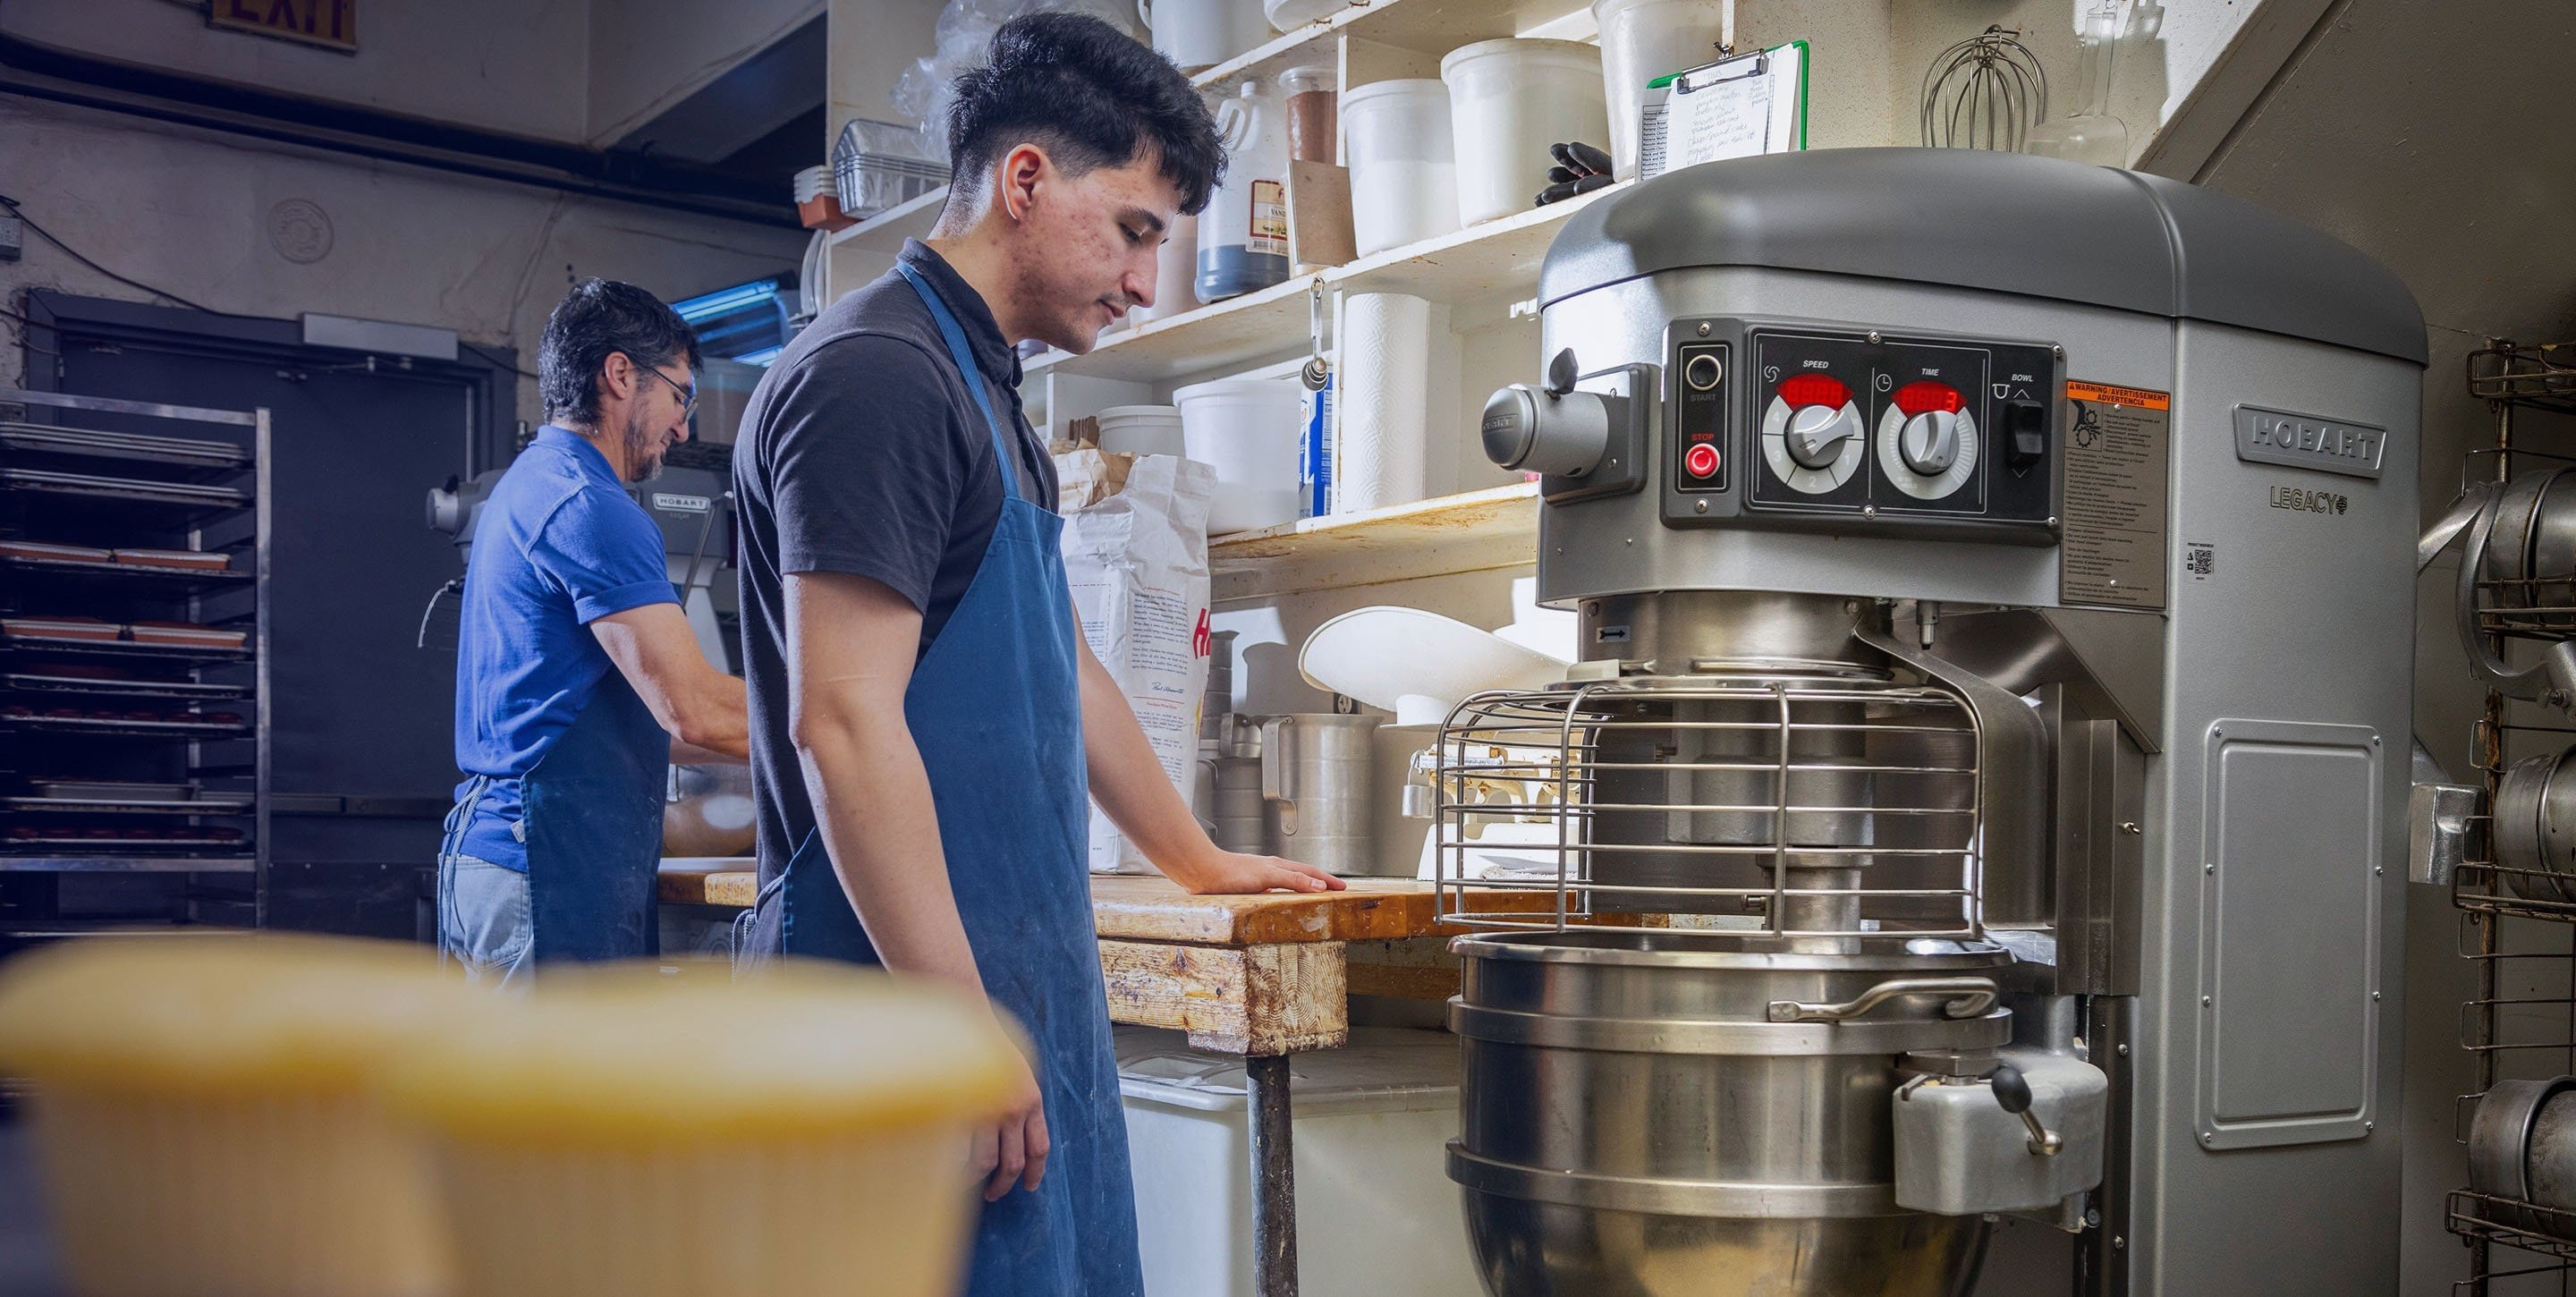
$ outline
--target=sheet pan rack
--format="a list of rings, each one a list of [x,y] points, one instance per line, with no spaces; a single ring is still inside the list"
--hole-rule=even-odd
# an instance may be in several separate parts
[[[79,922],[49,874],[124,872],[173,875],[174,915],[197,916],[200,898],[239,897],[239,883],[189,882],[187,874],[251,875],[253,917],[265,922],[270,841],[267,582],[272,434],[269,414],[0,388],[0,542],[0,609],[19,622],[0,638],[0,733],[10,736],[0,760],[0,936],[32,937]],[[238,646],[195,630],[196,644],[137,641],[154,621],[241,632]],[[68,623],[50,636],[45,621],[115,626],[110,639]]]

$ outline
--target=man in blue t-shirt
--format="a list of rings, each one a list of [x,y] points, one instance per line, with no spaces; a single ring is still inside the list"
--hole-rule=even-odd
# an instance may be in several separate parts
[[[661,531],[624,488],[658,474],[666,449],[688,438],[698,347],[689,326],[665,304],[632,285],[594,279],[578,284],[552,314],[540,345],[539,382],[549,421],[497,482],[474,526],[460,630],[454,744],[463,780],[440,853],[440,946],[477,975],[517,984],[539,960],[623,958],[654,953],[656,872],[668,762],[741,761],[748,755],[744,683],[709,664],[683,614],[669,576]]]

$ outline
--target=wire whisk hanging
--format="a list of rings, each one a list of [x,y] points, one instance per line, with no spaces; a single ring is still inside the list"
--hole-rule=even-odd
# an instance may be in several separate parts
[[[2019,30],[1993,25],[1978,35],[1952,45],[1935,58],[1924,79],[1920,108],[1921,142],[1926,146],[2020,152],[2027,132],[2047,115],[2047,79],[2038,59],[2018,40]]]

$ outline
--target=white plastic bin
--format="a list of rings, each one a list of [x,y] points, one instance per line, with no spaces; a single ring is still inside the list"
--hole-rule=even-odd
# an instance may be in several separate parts
[[[1267,41],[1273,34],[1261,0],[1137,0],[1136,12],[1151,32],[1151,46],[1185,71],[1196,72],[1228,60]]]
[[[1317,1297],[1483,1297],[1470,1254],[1457,1187],[1445,1177],[1445,1144],[1459,1132],[1457,1038],[1438,1031],[1358,1027],[1348,1048],[1290,1056],[1300,1289]],[[1117,1046],[1134,1178],[1146,1297],[1252,1297],[1249,1156],[1244,1075],[1241,1059],[1189,1051],[1183,1033],[1121,1026]]]
[[[1649,81],[1710,63],[1719,57],[1716,47],[1723,24],[1720,0],[1593,0],[1592,9],[1600,35],[1600,62],[1606,90],[1610,149],[1617,179],[1632,178],[1638,171],[1640,114]]]
[[[1154,304],[1132,307],[1126,318],[1132,327],[1156,319],[1167,319],[1189,311],[1200,305],[1195,293],[1198,217],[1193,214],[1179,214],[1166,232],[1165,240],[1158,250]]]
[[[1215,466],[1219,483],[1208,515],[1210,536],[1292,522],[1299,516],[1300,454],[1304,407],[1302,387],[1292,379],[1214,381],[1177,389],[1174,402],[1181,412],[1186,457]]]
[[[1571,141],[1599,144],[1609,138],[1600,52],[1593,46],[1571,41],[1522,38],[1479,42],[1452,51],[1442,60],[1442,77],[1450,94],[1461,225],[1471,225],[1534,208],[1537,194],[1549,184],[1550,144]]]
[[[1356,251],[1363,256],[1459,229],[1456,163],[1449,88],[1442,80],[1399,79],[1363,84],[1344,94],[1341,107],[1346,161],[1350,171]]]
[[[1180,410],[1173,406],[1157,405],[1132,405],[1105,408],[1097,412],[1101,450],[1144,455],[1184,455],[1185,451]]]

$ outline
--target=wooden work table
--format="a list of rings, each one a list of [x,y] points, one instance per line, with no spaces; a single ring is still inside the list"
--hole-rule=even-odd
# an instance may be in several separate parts
[[[1342,892],[1196,896],[1158,876],[1099,875],[1092,879],[1094,920],[1112,1022],[1184,1030],[1194,1048],[1245,1056],[1253,1175],[1254,1291],[1262,1297],[1294,1297],[1297,1281],[1288,1055],[1347,1044],[1350,993],[1444,1000],[1457,990],[1456,966],[1439,950],[1439,940],[1464,930],[1438,923],[1432,885],[1410,879],[1352,879]],[[665,903],[741,908],[753,903],[756,887],[746,861],[674,861],[663,866],[659,894]],[[1529,892],[1470,892],[1476,909],[1533,908],[1545,903]]]
[[[1186,1031],[1194,1048],[1259,1057],[1338,1047],[1348,1041],[1347,995],[1354,993],[1445,1000],[1457,984],[1444,961],[1423,958],[1422,940],[1457,934],[1437,923],[1431,885],[1408,879],[1352,879],[1342,892],[1193,896],[1160,876],[1101,875],[1092,879],[1093,909],[1112,1021]],[[753,903],[757,884],[746,860],[665,862],[659,894],[664,903],[743,908]],[[1531,904],[1522,894],[1479,892],[1471,896],[1479,907]]]

